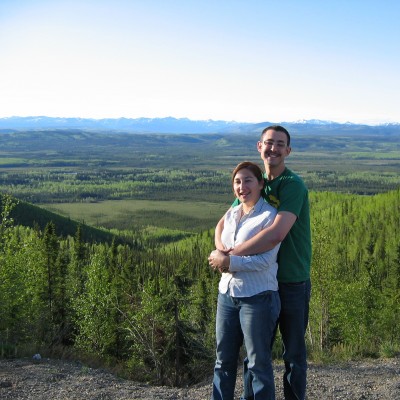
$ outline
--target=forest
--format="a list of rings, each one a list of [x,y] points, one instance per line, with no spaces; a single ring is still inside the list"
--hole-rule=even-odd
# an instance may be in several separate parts
[[[39,133],[25,133],[26,142],[9,134],[3,137],[0,171],[0,305],[0,357],[11,357],[39,353],[49,356],[79,358],[89,363],[106,366],[125,377],[160,384],[181,386],[193,384],[210,375],[213,367],[215,347],[214,330],[218,275],[208,268],[207,256],[213,248],[213,227],[233,199],[228,175],[239,160],[247,159],[258,161],[255,142],[246,147],[250,139],[242,136],[140,135],[114,137],[82,132],[48,134],[40,141],[33,140]],[[331,136],[301,138],[301,146],[294,141],[290,167],[302,174],[310,190],[313,255],[311,312],[307,340],[310,359],[325,362],[340,359],[395,356],[400,350],[400,223],[399,138],[390,142],[372,137],[346,138],[346,146],[334,146],[345,139]],[[58,212],[77,222],[74,233],[63,233],[63,224],[49,214],[46,224],[41,228],[34,219],[46,210]],[[107,239],[83,240],[85,222],[110,234]],[[30,202],[32,218],[31,223],[20,224],[15,210],[24,202]],[[274,358],[280,359],[281,349],[279,335],[274,346]],[[128,205],[141,201],[139,209]]]

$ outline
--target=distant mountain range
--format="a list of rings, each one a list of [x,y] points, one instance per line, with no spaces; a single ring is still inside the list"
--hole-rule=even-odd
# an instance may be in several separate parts
[[[33,116],[31,117],[16,117],[0,118],[0,130],[4,132],[11,131],[26,130],[71,129],[105,131],[131,132],[140,133],[157,133],[174,134],[190,133],[194,134],[207,133],[248,133],[259,132],[265,127],[272,124],[271,122],[247,123],[233,121],[211,120],[192,120],[185,118],[178,119],[173,117],[159,118],[139,118],[135,119],[123,118],[111,119],[63,118],[40,116]],[[330,121],[314,120],[303,120],[294,122],[284,122],[280,123],[292,131],[303,133],[313,131],[328,132],[337,131],[338,129],[350,132],[364,131],[382,131],[382,129],[391,131],[394,129],[397,133],[400,128],[400,124],[387,124],[374,126],[349,123],[342,124]]]

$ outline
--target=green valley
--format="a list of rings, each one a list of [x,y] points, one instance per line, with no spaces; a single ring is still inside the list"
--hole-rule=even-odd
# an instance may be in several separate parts
[[[103,133],[87,131],[36,131],[0,134],[0,356],[19,357],[39,352],[43,355],[78,359],[90,365],[104,366],[127,378],[164,385],[186,386],[194,384],[209,376],[214,361],[216,296],[219,276],[208,267],[207,256],[214,247],[213,228],[233,199],[229,175],[236,164],[245,159],[259,162],[254,134],[222,134],[180,135]],[[303,177],[310,189],[313,257],[312,262],[312,293],[309,328],[306,334],[309,358],[320,362],[377,357],[394,357],[400,353],[400,139],[400,135],[364,132],[353,135],[337,132],[299,133],[293,139],[288,165]],[[281,358],[281,345],[279,335],[274,346],[274,358]]]

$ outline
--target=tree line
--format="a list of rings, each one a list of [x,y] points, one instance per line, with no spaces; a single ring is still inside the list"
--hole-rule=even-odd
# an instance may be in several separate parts
[[[177,386],[195,383],[210,375],[214,361],[215,343],[214,328],[219,275],[210,270],[206,257],[213,248],[213,231],[209,230],[169,244],[147,241],[139,245],[84,242],[79,226],[74,236],[57,237],[54,222],[49,221],[44,230],[15,225],[10,215],[15,203],[11,197],[4,195],[1,202],[0,241],[0,353],[3,358],[39,352],[60,355],[71,352],[76,356],[96,359],[136,380]],[[312,292],[310,322],[306,337],[310,358],[318,359],[391,356],[400,350],[400,220],[400,189],[373,196],[346,195],[328,192],[311,193],[313,259],[312,264]],[[280,356],[280,341],[278,336],[274,349],[274,356]]]

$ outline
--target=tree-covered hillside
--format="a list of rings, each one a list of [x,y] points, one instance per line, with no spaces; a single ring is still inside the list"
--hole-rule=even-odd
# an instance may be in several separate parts
[[[103,243],[91,244],[83,242],[79,228],[74,236],[61,239],[56,236],[53,222],[48,223],[43,231],[15,225],[9,215],[13,205],[7,195],[2,202],[0,226],[0,349],[2,356],[15,356],[26,350],[46,352],[73,351],[81,357],[96,357],[109,365],[119,365],[129,376],[162,384],[183,385],[196,382],[211,371],[214,358],[214,328],[218,275],[210,270],[206,257],[213,248],[213,234],[210,230],[176,242],[164,245],[149,242],[141,247]],[[363,196],[321,192],[311,194],[313,255],[312,276],[313,287],[310,322],[307,339],[310,358],[334,357],[391,356],[400,350],[400,234],[400,189],[373,196]],[[279,355],[279,337],[275,347],[275,356]]]

